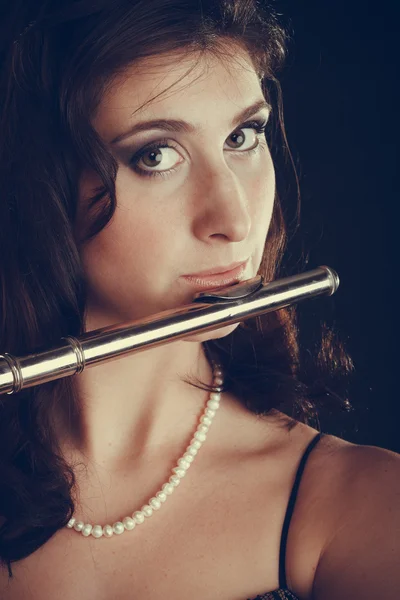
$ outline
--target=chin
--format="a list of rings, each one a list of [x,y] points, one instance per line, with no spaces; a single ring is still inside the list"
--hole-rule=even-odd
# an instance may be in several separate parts
[[[239,325],[239,322],[231,325],[225,326],[218,329],[212,331],[195,334],[189,337],[184,339],[183,341],[190,342],[204,342],[215,339],[219,339],[225,337],[233,332]]]

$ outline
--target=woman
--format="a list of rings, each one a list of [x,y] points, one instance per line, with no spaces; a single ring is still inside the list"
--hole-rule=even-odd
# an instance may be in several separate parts
[[[384,449],[359,446],[320,432],[309,424],[313,416],[312,387],[307,385],[299,360],[294,310],[285,309],[245,324],[226,327],[98,366],[75,376],[26,390],[1,401],[0,557],[4,566],[0,578],[0,598],[97,598],[293,599],[397,598],[400,585],[396,554],[399,549],[399,456]],[[264,131],[279,117],[279,87],[274,74],[283,60],[285,37],[273,11],[250,0],[187,2],[165,0],[76,2],[55,0],[30,7],[15,4],[3,37],[1,121],[1,253],[7,258],[1,266],[2,303],[1,348],[17,356],[58,343],[61,337],[147,316],[188,303],[198,291],[263,274],[268,279],[276,278],[285,243],[285,227],[276,191],[273,161]],[[346,370],[346,355],[326,337],[323,355]]]

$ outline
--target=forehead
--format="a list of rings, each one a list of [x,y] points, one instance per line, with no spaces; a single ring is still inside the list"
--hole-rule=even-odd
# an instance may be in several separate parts
[[[224,117],[228,119],[241,108],[260,97],[260,80],[250,57],[246,51],[236,46],[229,54],[222,56],[207,54],[200,57],[196,54],[186,55],[181,52],[144,59],[127,68],[114,79],[103,96],[94,120],[94,125],[101,135],[108,138],[111,131],[123,127],[139,118],[168,117],[174,118],[184,117],[195,124],[203,122],[205,117],[213,115],[217,118]]]

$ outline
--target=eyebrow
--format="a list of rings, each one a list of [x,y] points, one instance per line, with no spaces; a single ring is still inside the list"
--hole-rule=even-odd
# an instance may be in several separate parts
[[[195,133],[203,128],[197,128],[193,125],[183,120],[169,119],[158,119],[149,121],[141,122],[135,124],[127,131],[119,135],[111,141],[112,145],[116,144],[128,137],[139,132],[151,129],[159,129],[171,132],[191,133]],[[246,108],[236,115],[231,123],[231,127],[233,128],[253,116],[262,109],[266,108],[271,112],[272,109],[270,104],[263,99],[254,103],[250,106]]]

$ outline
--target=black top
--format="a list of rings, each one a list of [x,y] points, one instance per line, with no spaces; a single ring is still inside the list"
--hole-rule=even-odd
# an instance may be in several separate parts
[[[319,432],[311,441],[307,447],[301,459],[296,475],[294,483],[288,503],[287,509],[283,525],[280,548],[279,565],[279,589],[259,595],[255,598],[247,600],[300,600],[296,595],[287,588],[285,565],[286,549],[289,527],[295,504],[301,479],[307,459],[312,450],[324,434]]]

